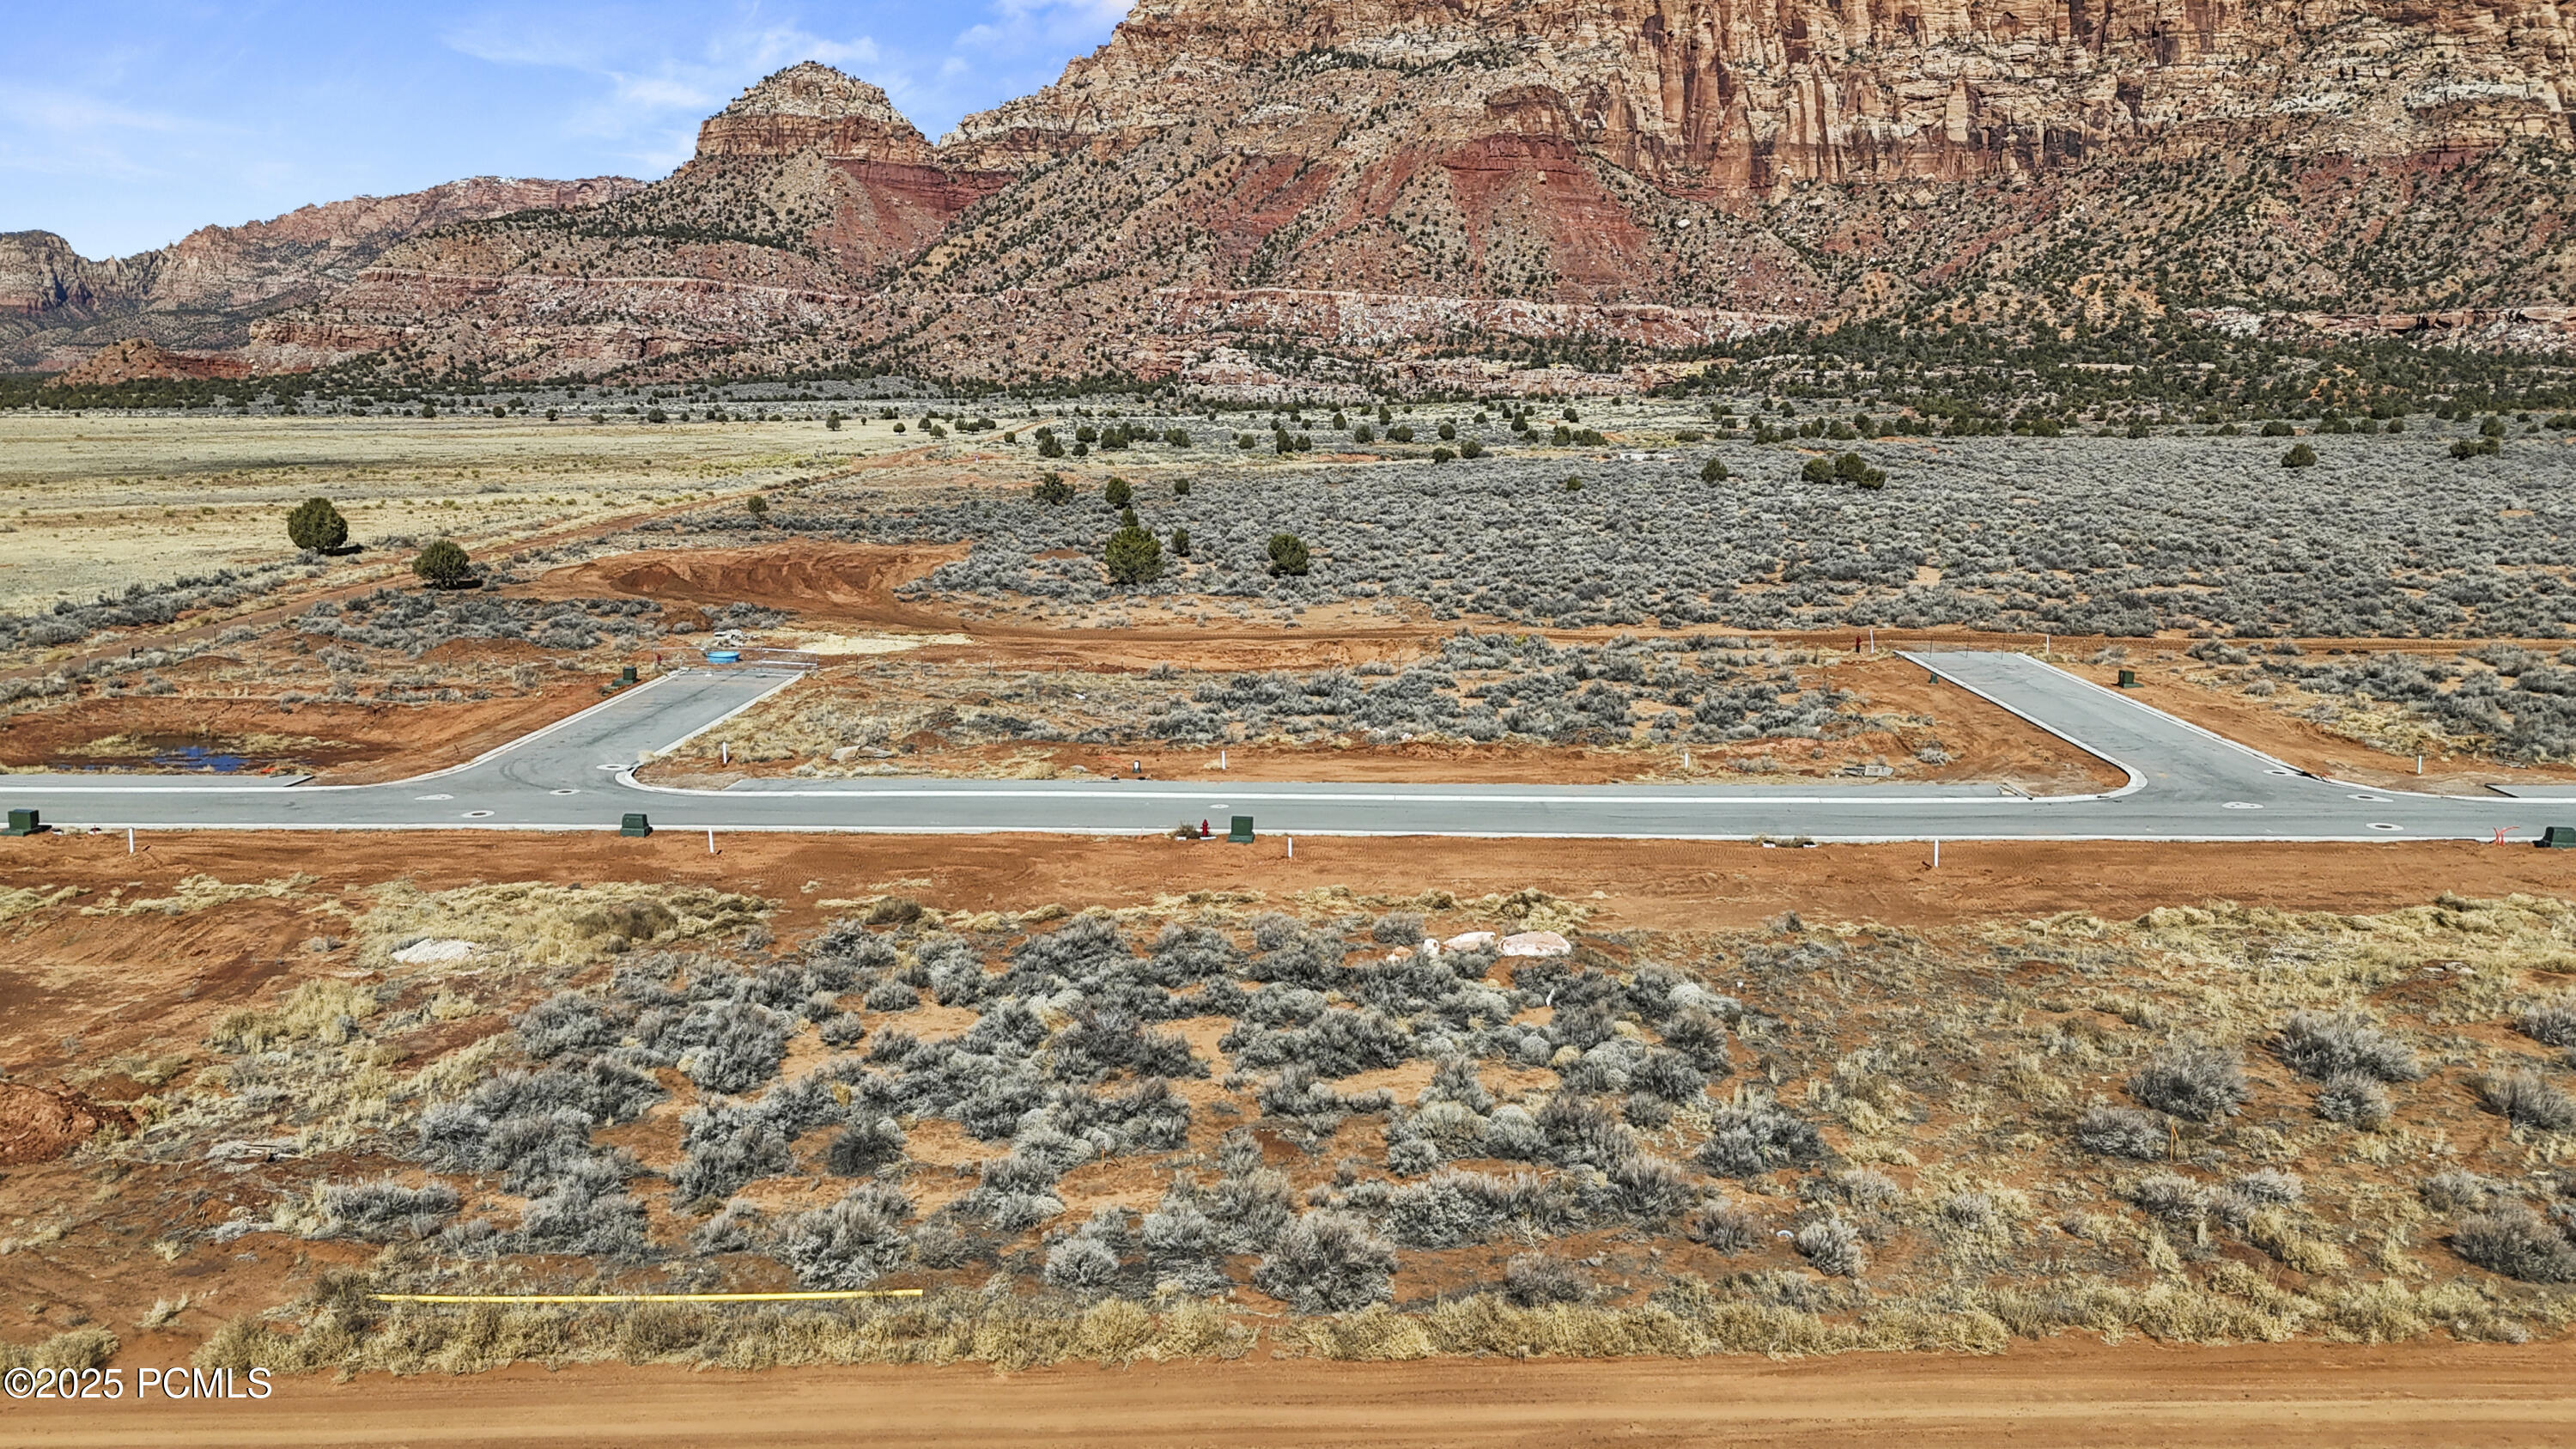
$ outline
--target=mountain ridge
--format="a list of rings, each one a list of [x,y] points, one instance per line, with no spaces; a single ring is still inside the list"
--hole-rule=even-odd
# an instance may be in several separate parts
[[[2172,0],[2138,8],[1872,0],[1741,9],[1727,0],[1357,0],[1143,0],[1105,43],[1039,91],[971,116],[934,146],[872,84],[809,61],[762,79],[702,126],[697,154],[669,177],[588,202],[458,218],[404,232],[310,293],[262,298],[241,354],[272,370],[384,355],[404,366],[521,377],[769,372],[862,367],[994,384],[1090,377],[1487,376],[1582,355],[1612,367],[1776,328],[1888,317],[2059,329],[2174,311],[2239,330],[2565,350],[2576,331],[2576,246],[2561,221],[2576,186],[2576,37],[2553,6],[2516,0]]]

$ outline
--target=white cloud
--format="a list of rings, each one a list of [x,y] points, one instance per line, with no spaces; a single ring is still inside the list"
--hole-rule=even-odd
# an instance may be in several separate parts
[[[695,121],[720,108],[753,79],[805,59],[872,70],[886,63],[885,49],[871,36],[828,37],[791,23],[762,23],[755,4],[742,4],[712,25],[699,23],[679,48],[658,43],[670,30],[654,16],[614,10],[533,19],[517,12],[482,16],[449,30],[441,39],[457,52],[497,64],[568,70],[595,80],[602,91],[567,111],[564,126],[569,134],[631,141],[637,158],[675,165],[692,152]],[[681,116],[691,123],[685,130],[672,123]]]
[[[201,137],[216,129],[188,118],[142,110],[71,91],[14,87],[0,93],[0,170],[49,175],[88,176],[102,175],[127,180],[162,179],[169,174],[165,168],[145,162],[137,153],[167,156],[167,143],[141,144],[145,137]]]

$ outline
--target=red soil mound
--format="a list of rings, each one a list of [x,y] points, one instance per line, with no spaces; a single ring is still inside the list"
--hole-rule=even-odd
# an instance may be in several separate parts
[[[131,1118],[119,1110],[89,1103],[79,1097],[11,1084],[0,1084],[0,1166],[20,1166],[52,1161],[67,1155],[106,1125],[131,1126]]]
[[[654,551],[622,554],[546,574],[535,592],[548,598],[626,594],[667,603],[715,607],[740,602],[794,611],[800,624],[846,624],[945,629],[954,625],[953,615],[897,602],[892,590],[963,554],[963,548],[788,545],[753,549]]]

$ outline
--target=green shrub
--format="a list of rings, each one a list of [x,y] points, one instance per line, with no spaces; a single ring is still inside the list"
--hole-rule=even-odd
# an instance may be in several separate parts
[[[472,578],[471,562],[467,552],[452,539],[438,539],[427,545],[412,563],[412,571],[431,586],[441,588],[455,588],[470,582]]]
[[[291,542],[300,550],[328,551],[342,547],[347,541],[348,527],[345,519],[329,499],[314,496],[296,507],[287,517],[287,531]]]
[[[1884,488],[1887,480],[1885,472],[1871,466],[1857,454],[1848,452],[1841,455],[1834,461],[1832,471],[1834,479],[1866,489],[1873,490]]]
[[[1303,576],[1309,573],[1311,565],[1310,551],[1298,536],[1290,533],[1276,533],[1269,539],[1266,551],[1272,574],[1286,576]]]
[[[1109,507],[1124,509],[1130,505],[1133,493],[1131,485],[1121,478],[1112,476],[1104,485],[1104,498]]]
[[[1456,454],[1452,449],[1444,446],[1434,447],[1431,455],[1432,461],[1436,463],[1444,463],[1455,460]]]
[[[2302,442],[2294,445],[2283,457],[2283,467],[2293,469],[2300,469],[2314,466],[2318,460],[2316,453],[2309,444]]]
[[[1187,559],[1190,555],[1190,536],[1187,528],[1174,528],[1172,536],[1171,549],[1175,557]]]
[[[1161,545],[1154,535],[1131,521],[1114,533],[1106,545],[1104,560],[1112,584],[1131,585],[1151,582],[1162,577],[1163,566]]]
[[[1731,476],[1723,461],[1713,457],[1706,461],[1700,473],[1701,480],[1705,483],[1715,483],[1727,480]]]
[[[2288,422],[2278,419],[2265,421],[2258,435],[2266,438],[2295,436],[2295,430]]]
[[[1047,472],[1033,490],[1035,500],[1044,505],[1053,506],[1069,503],[1075,496],[1075,489],[1058,473]]]
[[[754,494],[747,500],[746,509],[755,518],[764,518],[770,510],[770,504],[764,495]]]

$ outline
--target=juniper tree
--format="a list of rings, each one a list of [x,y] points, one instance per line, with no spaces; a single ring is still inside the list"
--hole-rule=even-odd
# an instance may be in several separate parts
[[[288,513],[286,526],[290,541],[300,550],[329,551],[344,546],[348,536],[348,527],[345,519],[329,499],[313,496]]]

